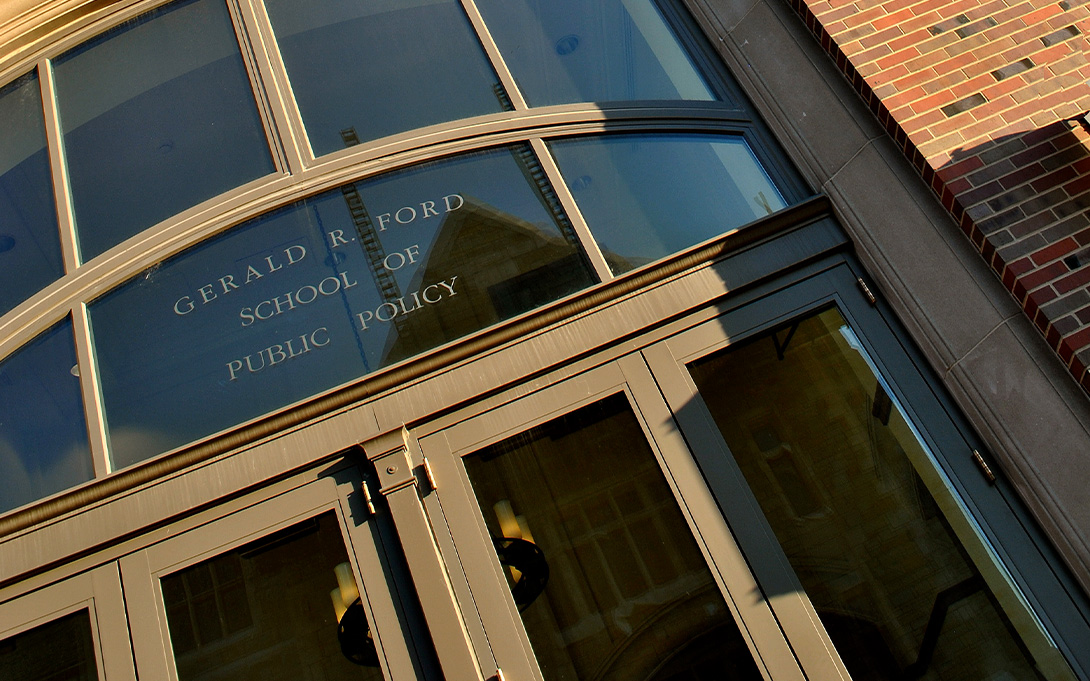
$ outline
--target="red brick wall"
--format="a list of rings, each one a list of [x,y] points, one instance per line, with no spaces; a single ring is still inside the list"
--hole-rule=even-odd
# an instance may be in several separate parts
[[[1083,387],[1090,387],[1090,126],[1074,118],[1090,109],[1090,63],[1087,59],[1090,11],[1088,0],[790,0],[793,5],[934,191]]]

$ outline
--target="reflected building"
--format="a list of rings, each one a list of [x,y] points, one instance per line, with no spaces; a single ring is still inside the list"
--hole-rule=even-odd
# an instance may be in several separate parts
[[[966,224],[934,168],[898,152],[839,74],[860,60],[827,14],[820,26],[809,2],[680,0],[391,0],[387,1],[131,0],[0,9],[0,672],[5,680],[263,679],[703,681],[709,679],[1090,680],[1090,552],[1080,470],[1090,443],[1090,402],[1009,296],[1025,278],[999,281],[959,228]],[[972,8],[959,25],[932,25],[934,42],[974,39]],[[898,144],[907,147],[887,103],[874,107]],[[1061,4],[1051,11],[1077,28],[1086,10]],[[1054,140],[1049,163],[1080,163]],[[946,120],[985,105],[969,96]],[[1062,252],[1064,268],[1079,270],[1081,252]],[[862,75],[851,84],[881,102]]]

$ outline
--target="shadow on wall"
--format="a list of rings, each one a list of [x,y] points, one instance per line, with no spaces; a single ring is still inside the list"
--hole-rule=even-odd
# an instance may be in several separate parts
[[[956,150],[950,162],[938,169],[933,187],[1006,286],[1082,386],[1090,391],[1090,293],[1087,289],[1090,274],[1090,127],[1078,120],[1066,120],[1028,131],[1003,136],[983,144]]]

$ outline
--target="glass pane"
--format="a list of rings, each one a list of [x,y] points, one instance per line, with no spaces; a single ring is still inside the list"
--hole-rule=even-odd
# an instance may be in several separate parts
[[[339,602],[343,601],[340,590],[343,581],[354,603],[358,594],[336,516],[331,512],[303,522],[163,578],[161,583],[175,663],[180,681],[278,681],[354,679],[378,681],[382,679],[373,645],[366,643],[372,637],[360,604],[355,606],[363,616],[358,625],[339,633],[346,616],[330,599],[335,591]],[[371,653],[364,665],[351,662],[342,651],[340,638],[364,641]]]
[[[786,203],[741,136],[684,134],[630,135],[571,138],[549,144],[562,173],[614,274],[619,274],[717,236],[785,207]]]
[[[114,465],[124,466],[258,416],[475,331],[588,286],[593,281],[570,226],[552,192],[527,146],[482,152],[433,163],[334,190],[264,216],[154,268],[90,306]]]
[[[0,91],[0,148],[0,315],[4,314],[29,297],[64,274],[50,169],[45,136],[39,83],[36,74],[31,72]]]
[[[96,681],[98,678],[89,612],[83,609],[5,640],[0,640],[0,679],[7,681]]]
[[[266,0],[266,5],[315,156],[320,156],[350,145],[441,122],[510,109],[506,95],[483,52],[459,3],[455,0],[321,0],[303,3],[292,0]]]
[[[624,396],[616,395],[499,443],[466,458],[465,466],[504,567],[531,643],[545,678],[551,681],[576,679],[674,681],[753,680],[762,679]]]
[[[187,208],[274,170],[266,139],[226,5],[220,0],[192,0],[169,5],[130,21],[59,57],[54,64],[59,111],[82,259],[90,259],[127,238]]]
[[[71,321],[65,320],[0,362],[0,513],[92,479],[93,471],[76,361]]]
[[[690,367],[694,379],[746,479],[847,668],[855,681],[914,679],[936,680],[1039,679],[1031,659],[974,561],[990,560],[977,541],[965,546],[955,534],[948,519],[961,512],[951,492],[947,491],[929,455],[872,369],[857,338],[836,309],[830,309],[738,345]]]
[[[526,100],[533,106],[579,102],[634,100],[712,100],[716,98],[665,20],[654,0],[554,0],[547,2],[532,0],[476,0],[478,6]]]

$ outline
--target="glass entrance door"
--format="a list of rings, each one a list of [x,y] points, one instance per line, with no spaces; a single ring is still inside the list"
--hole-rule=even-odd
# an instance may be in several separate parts
[[[415,603],[403,580],[398,552],[361,496],[362,481],[355,467],[344,463],[314,480],[281,482],[280,489],[264,490],[261,500],[245,499],[215,509],[208,521],[120,560],[137,664],[146,677],[186,681],[253,680],[378,681],[440,679],[426,631],[415,618]]]
[[[997,481],[976,447],[966,440],[940,398],[930,389],[874,309],[857,303],[848,267],[839,267],[646,349],[644,354],[674,414],[693,443],[694,452],[789,639],[831,643],[836,655],[800,655],[803,665],[820,679],[846,674],[857,681],[915,679],[952,680],[1075,679],[1031,602],[1043,596],[1031,581],[1007,567],[1018,563],[1043,572],[1051,569],[1038,552],[1014,553],[1024,546],[1023,522],[993,484]],[[1082,619],[1072,603],[1050,602],[1062,625]]]
[[[678,321],[635,350],[618,350],[565,367],[562,375],[494,397],[403,434],[410,464],[428,473],[421,501],[484,678],[563,680],[699,681],[705,679],[1008,680],[1075,679],[1086,632],[1084,611],[1057,579],[1037,577],[1058,571],[1056,559],[1027,538],[1027,519],[975,461],[984,458],[881,317],[856,293],[854,273],[840,265],[765,296],[755,295],[690,322]]]
[[[0,591],[0,679],[7,681],[52,681],[58,679],[77,681],[97,681],[104,680],[135,681],[136,676],[128,641],[129,632],[121,602],[121,586],[116,564],[90,570],[8,600]]]
[[[475,416],[442,424],[419,439],[420,452],[434,476],[436,486],[423,500],[446,564],[459,566],[453,574],[462,609],[479,619],[470,622],[489,643],[476,648],[485,679],[494,668],[494,678],[572,681],[584,679],[657,681],[804,679],[792,652],[739,551],[663,403],[646,392],[647,370],[638,356],[626,356],[591,369],[572,379],[497,406],[482,405]]]

